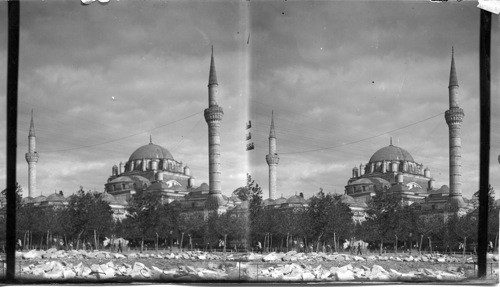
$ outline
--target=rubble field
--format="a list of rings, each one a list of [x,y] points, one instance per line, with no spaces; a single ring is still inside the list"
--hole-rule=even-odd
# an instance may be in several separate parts
[[[473,257],[452,256],[436,254],[410,255],[406,254],[392,255],[368,255],[358,256],[346,254],[329,254],[320,252],[302,253],[295,252],[259,254],[253,253],[211,253],[202,251],[129,253],[125,254],[105,251],[65,250],[50,249],[46,251],[40,250],[32,250],[24,252],[16,252],[16,278],[27,281],[115,281],[122,282],[139,281],[190,282],[194,281],[207,282],[255,282],[259,281],[274,282],[290,281],[295,282],[333,282],[337,281],[370,282],[465,282],[476,277],[476,272]],[[488,254],[488,269],[489,279],[498,282],[498,255]]]

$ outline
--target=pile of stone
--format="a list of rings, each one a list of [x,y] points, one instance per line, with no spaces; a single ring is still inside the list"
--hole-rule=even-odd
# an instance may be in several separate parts
[[[320,252],[319,253],[313,252],[305,254],[306,253],[298,253],[295,251],[291,251],[286,253],[278,253],[272,252],[266,255],[256,254],[252,253],[247,256],[248,261],[280,262],[281,261],[289,262],[318,261],[358,261],[362,262],[367,261],[385,261],[414,262],[447,263],[462,263],[464,258],[438,254],[428,255],[419,255],[413,256],[409,255],[405,256],[380,256],[378,255],[362,256],[351,255],[334,253],[335,254],[328,254]],[[474,261],[472,257],[467,257],[465,260],[466,263],[473,263]]]
[[[461,268],[450,268],[446,271],[436,271],[429,269],[419,269],[414,272],[402,273],[392,269],[388,271],[379,265],[354,267],[350,264],[340,267],[324,268],[320,265],[313,267],[302,264],[293,263],[262,268],[255,264],[238,262],[235,267],[231,267],[226,270],[224,267],[210,262],[207,268],[197,268],[186,265],[180,265],[176,268],[170,269],[162,269],[155,266],[148,267],[139,261],[132,264],[107,262],[108,263],[86,265],[81,262],[77,264],[55,261],[48,261],[38,264],[32,264],[22,268],[21,273],[25,275],[32,275],[36,278],[42,278],[50,280],[70,280],[74,279],[95,280],[154,280],[177,281],[194,281],[198,280],[207,281],[237,280],[260,281],[323,281],[327,282],[338,281],[406,281],[420,282],[441,281],[460,281],[466,279],[464,272]]]
[[[237,258],[231,255],[227,256],[221,256],[205,252],[197,251],[190,251],[179,253],[168,253],[163,252],[153,253],[132,253],[125,255],[121,253],[117,253],[95,250],[93,251],[77,250],[66,251],[53,248],[46,250],[32,250],[25,252],[16,252],[16,257],[29,260],[44,259],[59,259],[66,258],[64,259],[72,258],[81,259],[132,259],[143,258],[168,259],[201,260],[237,260]]]
[[[70,280],[74,279],[95,280],[107,280],[111,279],[116,280],[122,279],[141,280],[176,280],[180,281],[199,280],[225,280],[228,276],[223,269],[211,267],[207,268],[196,268],[189,266],[180,266],[174,269],[162,269],[152,265],[151,269],[141,262],[135,262],[132,264],[122,263],[116,264],[111,261],[103,264],[94,264],[88,265],[81,263],[75,264],[57,261],[48,261],[40,264],[32,264],[21,269],[21,275],[32,275],[36,278],[42,278],[52,280]]]
[[[380,281],[385,282],[389,281],[418,282],[445,281],[461,281],[466,279],[463,269],[452,269],[445,271],[435,271],[430,269],[422,268],[414,272],[402,273],[392,269],[388,271],[378,265],[374,265],[370,268],[366,266],[359,267],[354,267],[350,264],[340,267],[332,267],[328,269],[321,266],[313,267],[301,264],[293,263],[280,266],[272,266],[261,270],[258,275],[261,280],[282,281],[354,281],[358,282],[369,281]]]
[[[149,253],[131,253],[126,255],[112,252],[93,250],[95,251],[76,250],[66,251],[53,248],[46,251],[42,250],[33,250],[26,252],[16,252],[17,256],[22,258],[31,260],[36,259],[59,259],[63,258],[90,259],[143,259],[147,258],[185,260],[242,261],[286,262],[297,262],[312,261],[316,262],[325,261],[360,261],[358,262],[371,261],[422,262],[437,263],[464,263],[464,258],[461,256],[456,257],[448,255],[434,254],[419,255],[385,256],[374,255],[362,256],[335,253],[329,254],[321,252],[301,253],[294,251],[290,251],[286,253],[280,253],[272,252],[266,255],[254,253],[244,254],[238,254],[228,253],[219,255],[212,253],[200,251],[189,251],[174,253],[165,252]],[[498,262],[498,255],[491,255],[487,258]],[[474,258],[469,256],[465,260],[466,263],[474,263]]]

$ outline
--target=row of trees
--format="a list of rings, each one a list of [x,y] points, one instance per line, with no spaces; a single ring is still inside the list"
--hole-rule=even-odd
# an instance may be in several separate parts
[[[327,194],[321,190],[310,199],[308,207],[267,208],[262,205],[262,189],[248,176],[246,186],[237,190],[235,194],[243,200],[248,200],[248,212],[228,212],[223,214],[192,212],[183,212],[171,204],[163,204],[159,194],[145,193],[134,195],[129,202],[126,219],[119,221],[114,221],[111,208],[100,193],[80,191],[69,197],[68,205],[63,208],[42,208],[29,205],[18,205],[17,218],[17,237],[30,248],[41,247],[70,246],[80,248],[89,243],[98,248],[105,238],[123,237],[142,250],[146,244],[153,248],[177,246],[181,248],[200,249],[255,248],[260,241],[265,250],[279,250],[284,251],[292,249],[340,251],[346,241],[352,244],[353,240],[362,240],[381,253],[383,249],[397,250],[416,248],[426,251],[457,251],[462,242],[471,252],[477,244],[477,212],[473,211],[460,217],[453,213],[444,218],[441,213],[434,216],[422,216],[421,211],[412,206],[407,206],[397,197],[381,191],[368,203],[367,220],[356,224],[352,219],[352,212],[348,205],[344,204],[339,195]],[[491,198],[488,234],[489,241],[498,242],[498,211]],[[0,228],[5,230],[5,224],[0,222]],[[0,236],[5,237],[5,232],[1,232]],[[490,196],[494,193],[491,187]]]

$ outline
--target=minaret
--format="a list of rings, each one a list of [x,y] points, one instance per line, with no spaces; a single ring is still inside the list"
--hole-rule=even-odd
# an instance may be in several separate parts
[[[39,158],[38,154],[36,151],[36,138],[35,134],[33,114],[33,109],[31,112],[31,120],[29,133],[28,140],[28,153],[25,154],[25,158],[28,164],[28,196],[31,197],[36,193],[36,164]]]
[[[464,110],[458,106],[458,83],[454,59],[454,52],[452,47],[452,54],[449,84],[449,109],[445,113],[445,119],[449,129],[449,178],[450,182],[449,193],[449,202],[452,207],[457,208],[466,207],[462,197],[461,182],[461,127],[464,115]]]
[[[276,169],[279,162],[279,157],[276,151],[276,139],[274,123],[274,115],[272,110],[272,115],[270,131],[269,138],[269,154],[265,156],[269,167],[269,199],[275,199],[276,191],[277,187],[276,180],[277,180]]]
[[[208,91],[209,107],[204,110],[204,116],[208,126],[209,154],[209,196],[206,203],[207,209],[217,209],[222,202],[221,187],[221,168],[220,145],[220,124],[223,117],[223,109],[219,107],[216,101],[217,88],[218,86],[213,53],[213,45],[212,47],[211,60],[208,85]]]

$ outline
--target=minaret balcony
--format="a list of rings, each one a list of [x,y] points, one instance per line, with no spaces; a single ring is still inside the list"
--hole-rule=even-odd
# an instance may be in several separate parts
[[[28,163],[33,162],[37,162],[39,158],[39,156],[37,152],[33,152],[35,153],[26,153],[25,156],[26,160]]]
[[[445,119],[448,125],[462,123],[464,115],[464,112],[462,108],[456,107],[451,107],[450,109],[445,112]]]
[[[279,156],[276,154],[269,154],[267,155],[266,156],[266,160],[269,166],[270,165],[277,165],[279,162]]]
[[[217,121],[221,121],[223,117],[224,113],[222,108],[218,106],[212,106],[204,110],[204,116],[207,123]]]

